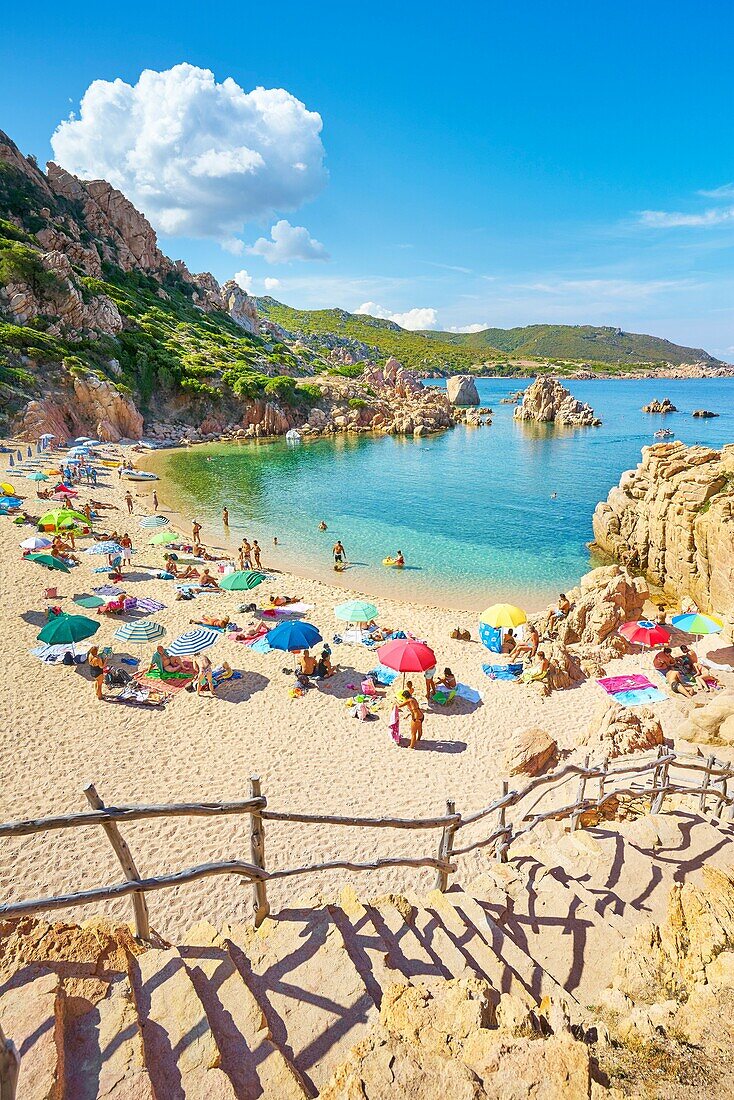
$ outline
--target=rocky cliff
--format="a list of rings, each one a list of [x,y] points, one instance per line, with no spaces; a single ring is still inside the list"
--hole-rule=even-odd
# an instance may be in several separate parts
[[[533,421],[541,423],[555,423],[562,426],[576,427],[599,426],[601,422],[590,406],[575,399],[567,389],[555,378],[540,377],[524,392],[521,404],[514,411],[514,418],[523,421]]]
[[[594,513],[593,526],[595,542],[606,553],[627,565],[643,571],[654,584],[677,596],[690,596],[702,609],[717,612],[734,621],[734,445],[726,446],[721,452],[700,446],[688,447],[674,441],[643,448],[641,462],[635,470],[627,471]]]

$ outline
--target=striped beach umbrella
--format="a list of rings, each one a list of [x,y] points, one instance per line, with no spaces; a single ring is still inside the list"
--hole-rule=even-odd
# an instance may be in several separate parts
[[[378,609],[376,605],[366,600],[352,599],[338,605],[334,608],[336,618],[349,623],[369,623],[378,616]]]
[[[124,642],[141,645],[149,643],[162,637],[167,632],[162,624],[148,620],[141,620],[126,623],[116,630],[114,636]]]
[[[221,634],[216,630],[205,628],[198,628],[184,633],[174,640],[168,648],[169,654],[173,656],[189,656],[197,654],[212,646],[221,638]]]
[[[117,543],[113,541],[102,541],[94,544],[86,549],[84,553],[90,555],[121,556],[123,552],[123,548]]]
[[[147,528],[154,528],[163,527],[169,524],[170,520],[166,517],[161,515],[153,515],[151,516],[146,516],[140,520],[140,527]]]

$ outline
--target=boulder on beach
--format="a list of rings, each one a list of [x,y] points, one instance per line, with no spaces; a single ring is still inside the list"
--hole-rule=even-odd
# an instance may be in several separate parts
[[[535,727],[517,731],[513,734],[507,755],[506,764],[509,775],[524,774],[535,776],[557,760],[557,742],[543,729]]]

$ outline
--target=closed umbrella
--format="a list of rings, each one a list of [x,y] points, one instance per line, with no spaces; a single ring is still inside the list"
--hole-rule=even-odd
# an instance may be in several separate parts
[[[219,588],[231,591],[236,591],[251,590],[267,579],[263,573],[256,571],[243,571],[239,570],[224,575],[219,584]]]
[[[678,630],[701,637],[710,634],[719,633],[724,627],[723,621],[717,617],[698,612],[675,615],[671,621]]]
[[[83,615],[69,615],[65,613],[54,617],[42,628],[37,639],[50,645],[57,644],[71,644],[73,649],[74,644],[95,634],[101,624]]]
[[[408,639],[395,639],[380,647],[376,652],[381,664],[395,671],[403,673],[414,673],[423,672],[436,667],[436,657],[432,649],[424,643]],[[272,634],[268,634],[269,643]]]
[[[353,599],[336,606],[334,609],[336,617],[343,621],[354,623],[366,623],[370,622],[378,616],[378,608],[372,603],[365,600]]]
[[[483,611],[479,621],[495,629],[504,629],[517,627],[527,622],[527,616],[524,610],[514,605],[501,603],[492,605]]]
[[[8,460],[11,467],[14,466],[15,462],[12,453],[11,453]]]
[[[32,458],[33,456],[33,450],[31,445],[28,445],[27,450],[26,457],[28,458]]]
[[[168,525],[170,521],[167,517],[160,515],[153,515],[151,516],[147,516],[140,520],[140,526],[144,528],[153,528],[162,527]]]
[[[625,622],[619,629],[619,634],[629,642],[643,647],[651,647],[666,644],[670,638],[670,631],[665,627],[648,620]]]
[[[141,620],[126,623],[116,630],[114,636],[122,641],[134,644],[146,644],[158,639],[164,635],[166,631],[162,624],[148,620]]]
[[[64,561],[49,554],[40,553],[28,555],[24,560],[33,562],[48,568],[69,573],[70,568]]]
[[[186,632],[178,637],[168,648],[169,654],[173,656],[189,656],[197,654],[208,648],[221,638],[221,633],[212,629],[200,628]]]
[[[23,457],[22,453],[20,449],[17,450],[17,455],[16,455],[18,462],[22,461]]]
[[[23,549],[35,551],[46,549],[52,545],[52,541],[46,537],[38,536],[26,538],[19,544]]]
[[[267,636],[268,643],[271,648],[290,652],[308,649],[323,639],[316,627],[306,622],[296,620],[283,622],[271,630]]]

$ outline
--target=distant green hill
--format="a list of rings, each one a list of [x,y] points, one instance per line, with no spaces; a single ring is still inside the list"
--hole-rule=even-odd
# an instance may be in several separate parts
[[[509,329],[488,328],[477,333],[451,333],[436,331],[409,332],[390,321],[349,313],[340,309],[310,311],[293,309],[267,296],[257,300],[259,312],[290,332],[353,339],[377,348],[385,356],[393,355],[407,365],[420,369],[481,371],[484,362],[491,363],[493,369],[513,370],[513,360],[526,359],[547,360],[560,369],[586,363],[595,369],[625,369],[641,366],[688,363],[700,360],[714,367],[720,362],[703,350],[684,347],[663,339],[647,335],[628,333],[610,327],[538,325]]]

